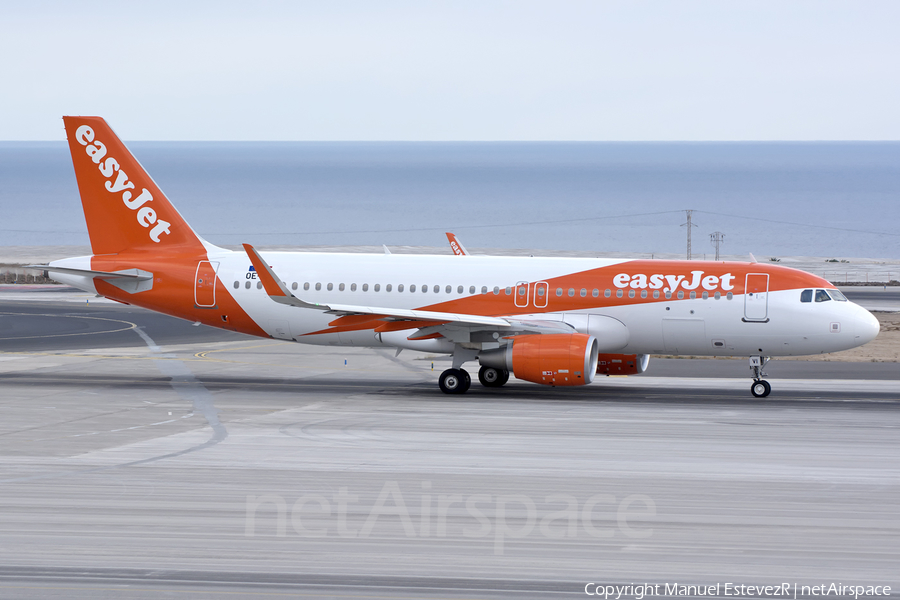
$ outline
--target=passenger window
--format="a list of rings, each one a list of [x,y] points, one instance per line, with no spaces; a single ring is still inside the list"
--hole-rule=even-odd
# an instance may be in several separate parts
[[[297,282],[293,282],[292,285],[292,290],[297,290],[298,288],[298,284]]]
[[[416,286],[415,284],[411,284],[410,287],[410,292],[415,292],[416,290]],[[400,292],[401,291],[403,290],[398,288]]]
[[[306,292],[307,291],[310,289],[310,284],[309,282],[305,282],[303,288]]]
[[[587,290],[584,288],[582,288],[580,292],[580,296],[582,297],[586,297],[587,295]]]
[[[385,289],[386,292],[391,292],[392,290],[392,284],[386,284]],[[399,291],[402,291],[402,285],[400,285]]]
[[[470,294],[474,294],[476,291],[476,290],[475,286],[470,286],[469,288],[469,292]]]
[[[434,290],[433,288],[434,293],[439,293],[440,289],[439,285],[434,285]],[[445,289],[448,294],[451,292],[451,288],[448,284]]]
[[[495,295],[499,295],[500,290],[499,286],[495,286],[493,289],[493,294]]]
[[[592,294],[593,297],[595,298],[599,297],[599,290],[597,289],[593,289]]]
[[[457,288],[457,292],[458,294],[462,294],[464,291],[464,287],[461,285],[460,284]],[[450,293],[450,286],[448,286],[447,289],[447,293]]]
[[[344,283],[340,283],[339,286],[339,291],[345,291],[345,285]]]
[[[604,292],[604,297],[608,298],[611,297],[611,291],[610,289],[606,289]]]
[[[510,287],[506,287],[505,290],[505,294],[507,295],[511,295],[512,293],[512,288]],[[521,288],[522,291],[524,291],[524,288]]]
[[[251,283],[250,281],[246,281],[245,283],[245,287],[246,289],[250,289],[251,285]]]
[[[488,293],[488,289],[486,286],[482,286],[481,292],[482,294],[486,294]]]
[[[362,286],[362,290],[363,292],[367,292],[368,290],[368,284],[366,283],[365,282]]]
[[[373,291],[375,292],[379,292],[381,287],[380,284],[374,284]]]
[[[804,303],[808,303],[812,302],[813,290],[811,289],[807,289],[802,291],[800,297],[800,301]]]
[[[570,297],[574,297],[575,293],[575,292],[574,288],[569,288],[568,292],[568,296]]]
[[[557,288],[556,293],[556,294],[558,297],[563,295],[563,291],[562,288]]]
[[[404,290],[404,284],[399,284],[397,287],[398,292],[403,292]],[[388,284],[387,291],[391,291],[390,288],[390,284],[389,286]]]
[[[357,288],[357,284],[356,283],[352,283],[350,286],[350,290],[351,292],[355,292]]]
[[[622,298],[624,294],[623,290],[622,289],[618,289],[616,293],[616,297],[618,298]]]
[[[315,286],[315,289],[316,291],[320,291],[322,287],[322,284],[318,282],[317,282]]]
[[[332,283],[328,283],[327,285],[327,289],[328,291],[332,291],[334,286],[333,285]]]
[[[821,289],[817,289],[815,293],[815,302],[821,302],[830,301],[831,299],[826,291]]]

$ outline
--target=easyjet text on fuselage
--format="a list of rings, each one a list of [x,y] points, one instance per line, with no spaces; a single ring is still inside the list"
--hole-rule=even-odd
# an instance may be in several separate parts
[[[722,275],[706,275],[704,270],[691,271],[691,276],[666,274],[637,274],[619,273],[613,279],[613,283],[617,288],[650,289],[660,289],[664,292],[674,292],[680,288],[684,290],[696,290],[700,288],[709,291],[721,290],[728,291],[734,289],[733,281],[736,277],[729,272]]]

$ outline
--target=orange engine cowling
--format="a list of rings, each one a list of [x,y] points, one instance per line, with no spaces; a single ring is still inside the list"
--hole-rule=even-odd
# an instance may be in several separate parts
[[[617,354],[598,354],[597,373],[603,375],[627,375],[640,374],[647,370],[649,359],[649,355],[642,354],[638,355],[633,354],[629,355]]]
[[[540,334],[516,336],[506,347],[482,352],[479,356],[479,360],[482,365],[511,371],[517,378],[545,385],[562,386],[575,386],[589,384],[597,371],[598,343],[594,336],[578,333],[572,334]]]

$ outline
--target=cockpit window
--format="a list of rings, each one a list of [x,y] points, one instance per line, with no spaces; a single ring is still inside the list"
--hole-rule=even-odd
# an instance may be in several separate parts
[[[806,289],[801,292],[800,301],[806,303],[812,302],[813,293],[813,289]]]
[[[844,302],[848,301],[846,297],[839,290],[835,289],[828,289],[828,293],[834,300]]]
[[[817,289],[815,293],[815,302],[821,302],[830,301],[831,299],[827,292],[822,289]]]

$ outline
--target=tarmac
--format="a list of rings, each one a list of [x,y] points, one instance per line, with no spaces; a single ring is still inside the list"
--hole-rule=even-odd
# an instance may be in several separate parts
[[[514,380],[500,390],[474,386],[465,396],[446,396],[437,389],[437,377],[446,364],[439,356],[306,346],[221,331],[67,291],[19,286],[0,295],[0,598],[487,598],[584,596],[586,584],[842,584],[900,586],[900,371],[896,363],[771,362],[772,395],[762,400],[750,396],[747,364],[742,361],[652,359],[646,376],[602,378],[582,388],[548,388]],[[859,302],[897,302],[891,290]]]

